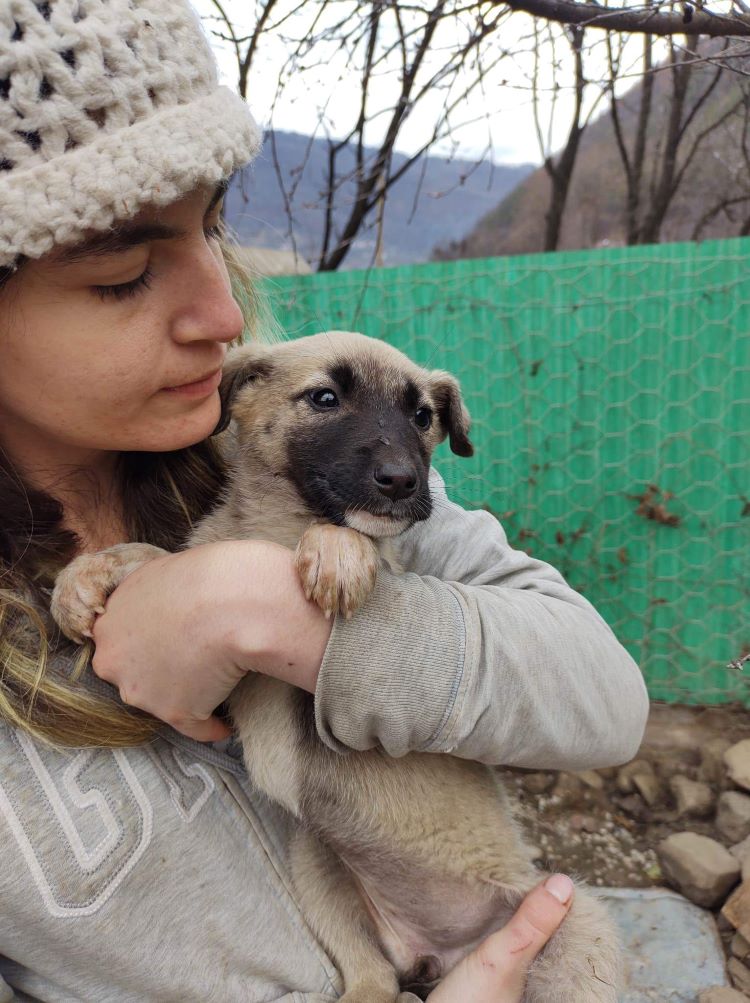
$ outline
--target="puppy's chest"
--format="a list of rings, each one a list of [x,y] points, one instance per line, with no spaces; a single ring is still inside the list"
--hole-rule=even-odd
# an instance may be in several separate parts
[[[392,572],[397,573],[402,573],[405,569],[399,557],[397,548],[392,538],[387,538],[375,541],[382,561],[383,561]]]
[[[266,497],[248,499],[244,492],[234,492],[197,527],[190,540],[191,546],[231,539],[264,540],[294,550],[305,532],[320,519],[310,513],[303,511],[290,511],[286,498],[275,505],[273,499]],[[398,555],[398,549],[391,537],[373,541],[381,558],[391,571],[398,573],[404,570]]]

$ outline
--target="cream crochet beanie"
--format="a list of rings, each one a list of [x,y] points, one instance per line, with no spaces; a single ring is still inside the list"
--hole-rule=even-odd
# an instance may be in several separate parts
[[[0,0],[0,267],[13,264],[20,255],[36,259],[54,246],[73,243],[89,230],[100,231],[150,205],[166,205],[200,185],[216,183],[258,153],[262,137],[244,102],[228,88],[218,86],[214,59],[195,12],[185,0]]]

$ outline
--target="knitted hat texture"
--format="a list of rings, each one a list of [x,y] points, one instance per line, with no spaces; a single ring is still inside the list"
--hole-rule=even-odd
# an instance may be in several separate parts
[[[228,88],[218,85],[215,62],[197,16],[186,0],[0,0],[0,267],[13,264],[20,254],[35,259],[56,246],[77,242],[88,230],[104,231],[116,221],[130,218],[145,206],[164,206],[201,185],[216,183],[257,154],[262,137],[244,101]]]

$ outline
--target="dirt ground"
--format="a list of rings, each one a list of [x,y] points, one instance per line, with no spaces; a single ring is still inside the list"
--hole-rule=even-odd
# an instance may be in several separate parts
[[[562,774],[550,772],[512,773],[509,786],[518,793],[520,819],[538,852],[538,860],[545,868],[558,869],[577,876],[596,886],[643,887],[664,884],[654,847],[671,833],[689,830],[726,842],[714,827],[713,813],[706,819],[679,817],[668,783],[675,774],[708,782],[717,797],[724,784],[718,773],[711,779],[710,764],[706,764],[706,751],[750,736],[750,711],[738,707],[698,708],[655,704],[652,709],[646,734],[637,758],[650,761],[657,777],[650,805],[639,792],[623,793],[618,787],[619,768],[589,771],[583,774]]]

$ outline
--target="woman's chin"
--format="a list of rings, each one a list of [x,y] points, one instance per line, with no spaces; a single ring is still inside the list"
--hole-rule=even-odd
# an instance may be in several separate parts
[[[126,448],[130,451],[153,452],[170,452],[188,447],[204,440],[211,436],[219,422],[220,414],[220,403],[217,393],[215,400],[183,416],[157,419],[145,432],[141,443]]]

